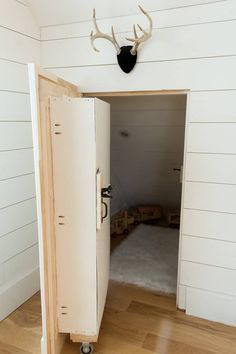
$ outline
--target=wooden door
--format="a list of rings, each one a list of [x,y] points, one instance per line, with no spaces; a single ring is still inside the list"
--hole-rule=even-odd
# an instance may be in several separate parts
[[[102,198],[102,190],[110,185],[110,105],[100,100],[89,98],[71,98],[67,97],[61,98],[56,97],[50,99],[50,112],[53,166],[54,188],[55,224],[56,246],[58,317],[59,332],[70,333],[72,340],[96,342],[105,304],[109,275],[110,251],[109,204],[109,198]]]
[[[29,63],[29,74],[33,131],[38,222],[41,284],[42,318],[43,333],[42,338],[42,354],[60,354],[66,337],[63,332],[71,334],[71,339],[75,341],[96,341],[98,334],[104,306],[107,288],[109,259],[109,213],[107,218],[102,220],[100,215],[105,211],[101,204],[101,187],[109,185],[109,136],[110,132],[109,123],[109,106],[97,100],[88,100],[86,105],[90,112],[89,118],[82,112],[72,113],[72,106],[81,108],[78,98],[82,96],[77,87],[38,68]],[[50,114],[52,110],[56,114],[56,102],[68,102],[67,107],[72,115],[65,114],[63,117]],[[69,319],[68,312],[69,306],[75,306],[76,317],[70,316],[71,322],[65,323]],[[69,120],[81,125],[78,130],[69,129]],[[87,146],[77,145],[76,132]],[[81,175],[78,168],[71,174],[67,173],[79,162],[81,169]],[[74,165],[70,164],[66,154],[73,153]],[[71,141],[75,147],[79,147],[79,159],[75,151],[71,151]],[[66,138],[70,141],[64,147],[60,146],[59,141]],[[63,119],[63,136],[60,126],[56,124],[57,119]],[[64,251],[62,246],[64,241],[62,235],[68,237]],[[75,297],[80,294],[81,289],[80,303],[76,303]],[[85,215],[84,205],[89,211],[89,215]],[[72,207],[72,200],[77,203],[76,207]],[[63,176],[70,179],[63,182]],[[77,189],[72,193],[73,188],[68,189],[73,186]],[[90,146],[89,142],[88,137],[92,138]],[[75,287],[74,295],[71,286]],[[69,139],[71,133],[74,140]],[[62,258],[58,259],[57,252]],[[109,209],[109,202],[105,199]],[[88,299],[91,306],[87,306]],[[62,309],[67,315],[62,314]],[[65,204],[61,201],[65,198]],[[77,114],[78,120],[74,119]],[[63,299],[67,301],[64,305]]]

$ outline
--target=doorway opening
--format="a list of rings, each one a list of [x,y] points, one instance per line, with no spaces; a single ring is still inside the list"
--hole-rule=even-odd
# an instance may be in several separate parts
[[[161,293],[176,294],[177,290],[178,255],[182,184],[182,180],[187,94],[160,94],[158,95],[146,95],[115,97],[100,97],[111,105],[111,182],[113,187],[111,203],[111,266],[110,279],[127,284],[131,284]]]

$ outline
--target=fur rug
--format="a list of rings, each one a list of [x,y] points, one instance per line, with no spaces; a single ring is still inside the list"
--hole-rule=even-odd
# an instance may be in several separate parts
[[[179,230],[155,226],[141,224],[114,250],[111,256],[111,267],[110,278],[113,280],[125,283],[132,284],[158,292],[172,294],[176,293],[177,277],[178,248],[179,238]]]

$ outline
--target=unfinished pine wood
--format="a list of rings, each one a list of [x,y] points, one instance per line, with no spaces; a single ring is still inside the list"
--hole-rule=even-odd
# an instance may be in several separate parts
[[[40,264],[42,271],[41,287],[43,300],[42,304],[43,318],[43,333],[42,344],[47,350],[47,354],[55,354],[59,353],[65,337],[58,332],[57,319],[57,306],[56,302],[57,298],[56,270],[55,251],[54,211],[53,178],[50,128],[49,111],[49,96],[57,97],[68,96],[73,97],[80,96],[77,87],[57,77],[38,68],[33,65],[29,65],[32,117],[34,137],[34,143],[36,179],[36,187],[38,199],[38,213],[39,235]]]
[[[189,91],[187,90],[144,90],[140,91],[126,91],[98,92],[89,92],[83,93],[83,97],[94,97],[98,98],[107,97],[123,97],[142,96],[146,95],[150,96],[161,95],[168,95],[185,94]]]
[[[235,354],[236,342],[236,333],[235,328],[185,315],[185,313],[176,309],[176,301],[175,297],[164,296],[132,286],[128,286],[120,283],[110,282],[106,307],[99,337],[95,347],[94,354],[171,354]],[[11,354],[40,354],[40,298],[38,293],[23,305],[10,316],[0,324],[0,352]],[[71,342],[68,337],[61,354],[78,354],[80,345]]]

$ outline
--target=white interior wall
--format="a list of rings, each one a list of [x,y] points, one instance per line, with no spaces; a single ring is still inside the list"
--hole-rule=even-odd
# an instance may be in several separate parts
[[[169,208],[180,208],[182,186],[180,182],[180,173],[173,170],[175,168],[180,168],[183,163],[184,135],[185,125],[186,103],[186,96],[182,95],[162,95],[158,96],[112,98],[105,98],[111,105],[111,162],[112,176],[116,177],[111,179],[115,192],[111,201],[112,213],[117,212],[120,208],[125,206],[132,207],[139,205],[161,205],[164,209]],[[121,132],[127,133],[129,137],[122,137]],[[116,193],[117,189],[120,193]]]
[[[30,107],[27,68],[26,63],[31,62],[39,63],[40,55],[40,34],[39,29],[25,1],[7,0],[0,0],[0,40],[1,44],[0,57],[0,178],[0,311],[0,320],[6,316],[39,289],[38,257],[35,192]]]
[[[96,54],[90,47],[89,36],[92,26],[92,21],[80,22],[73,6],[74,15],[64,18],[63,14],[50,18],[41,12],[41,24],[58,24],[42,28],[42,65],[60,76],[79,85],[82,91],[108,91],[186,89],[190,90],[188,111],[186,152],[185,156],[186,166],[184,181],[182,232],[182,248],[180,252],[179,280],[180,284],[178,302],[179,306],[186,309],[188,313],[230,324],[236,325],[236,255],[229,250],[236,242],[236,224],[235,191],[236,179],[234,170],[236,149],[235,145],[236,125],[236,111],[235,107],[236,93],[236,43],[231,35],[236,32],[236,0],[205,1],[195,0],[174,0],[154,2],[143,0],[143,7],[153,10],[154,28],[153,38],[140,48],[138,62],[133,72],[126,76],[117,66],[114,49],[110,44],[100,40],[97,44],[102,52]],[[114,24],[120,43],[125,44],[124,38],[132,28],[132,23],[138,20],[144,27],[147,21],[141,16],[131,15],[131,8],[118,1],[119,14],[126,16],[105,18],[98,23],[106,32]],[[97,7],[98,17],[102,13],[105,17],[109,16],[107,2]],[[137,5],[136,1],[129,0],[128,4],[132,6],[132,14]],[[84,20],[89,16],[85,6]],[[65,8],[72,2],[64,1]],[[195,169],[196,164],[202,168]],[[78,10],[82,4],[78,2]],[[213,253],[220,256],[212,257]],[[231,262],[226,262],[229,257]]]

